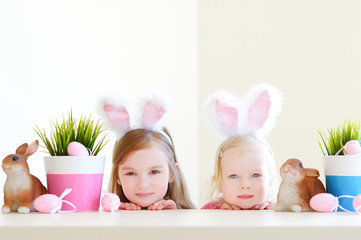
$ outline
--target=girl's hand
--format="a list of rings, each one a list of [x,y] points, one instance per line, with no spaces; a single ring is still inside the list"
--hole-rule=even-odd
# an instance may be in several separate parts
[[[270,202],[266,202],[264,203],[263,203],[256,205],[252,207],[252,210],[271,210],[272,208],[272,204]]]
[[[149,205],[148,210],[155,210],[172,209],[177,209],[176,203],[172,200],[165,200],[163,199],[161,200],[157,202],[156,202],[150,206]]]
[[[272,204],[270,202],[266,202],[264,203],[258,204],[254,206],[251,208],[242,208],[238,206],[229,204],[228,203],[224,203],[222,204],[220,209],[227,210],[271,210],[272,208]]]
[[[141,210],[141,207],[140,206],[133,203],[124,203],[122,202],[119,208],[119,209],[124,210]]]
[[[224,203],[222,204],[220,209],[227,210],[241,210],[241,208],[235,205],[233,205],[226,203]]]

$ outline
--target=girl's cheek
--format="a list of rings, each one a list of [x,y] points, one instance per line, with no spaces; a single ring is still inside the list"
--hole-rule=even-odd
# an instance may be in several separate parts
[[[258,190],[260,195],[263,195],[265,197],[267,195],[267,191],[270,189],[269,186],[268,181],[265,181],[263,180],[259,182],[258,187],[259,189]]]
[[[152,179],[152,182],[157,185],[159,186],[160,185],[165,185],[163,184],[167,181],[163,178],[161,177],[156,177]]]
[[[121,183],[121,185],[123,189],[126,189],[132,186],[133,184],[134,186],[135,179],[133,178],[128,177],[130,176],[123,176],[119,178]]]

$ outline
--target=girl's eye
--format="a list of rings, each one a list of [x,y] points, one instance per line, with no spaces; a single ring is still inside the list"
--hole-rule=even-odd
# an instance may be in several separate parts
[[[253,177],[257,178],[262,176],[262,175],[258,173],[254,173],[253,175],[252,173],[252,177]]]
[[[157,170],[153,170],[149,173],[152,174],[152,175],[155,174],[161,173]]]
[[[229,177],[229,178],[234,179],[236,179],[240,177],[236,174],[231,174]]]
[[[128,176],[132,176],[136,175],[135,172],[129,172],[125,174]]]

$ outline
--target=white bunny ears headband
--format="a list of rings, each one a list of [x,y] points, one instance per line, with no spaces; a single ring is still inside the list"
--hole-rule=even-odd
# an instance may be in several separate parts
[[[278,89],[269,84],[261,84],[253,87],[249,91],[242,99],[224,90],[219,90],[212,95],[207,105],[207,110],[209,118],[218,131],[229,137],[237,135],[253,135],[259,138],[264,138],[274,126],[277,117],[281,111],[282,97]]]
[[[132,130],[140,128],[143,129],[147,129],[161,133],[172,144],[170,137],[161,129],[164,127],[164,116],[170,108],[170,100],[163,94],[158,92],[154,92],[148,95],[143,99],[144,101],[137,106],[141,107],[131,114],[131,107],[123,101],[112,99],[107,99],[103,100],[102,111],[113,129],[118,133],[119,139],[123,136],[128,132]]]

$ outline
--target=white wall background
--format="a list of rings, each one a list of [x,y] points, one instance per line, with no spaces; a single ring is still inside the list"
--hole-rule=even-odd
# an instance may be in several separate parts
[[[361,2],[354,0],[306,0],[300,1],[278,0],[269,1],[265,0],[199,0],[199,7],[199,98],[202,102],[209,94],[219,88],[224,88],[242,96],[254,83],[269,82],[278,87],[284,95],[285,101],[276,127],[267,138],[274,150],[278,169],[288,158],[295,157],[303,161],[305,167],[319,168],[323,180],[322,154],[317,141],[317,127],[325,130],[333,125],[342,123],[347,116],[353,119],[361,116],[360,100],[361,82]],[[224,139],[216,135],[213,129],[203,124],[206,120],[201,116],[200,123],[200,165],[202,170],[201,183],[202,188],[213,173],[214,157],[217,148]],[[207,200],[203,197],[202,202]]]
[[[162,88],[174,97],[175,106],[169,120],[169,127],[173,135],[180,161],[195,203],[204,203],[205,198],[198,202],[200,192],[213,171],[214,152],[223,139],[215,134],[205,123],[204,117],[199,114],[199,106],[209,94],[219,88],[224,88],[243,95],[251,85],[265,81],[277,85],[284,94],[285,102],[277,125],[268,138],[276,154],[277,168],[289,157],[299,157],[306,167],[318,168],[322,174],[321,152],[317,142],[317,127],[325,129],[334,124],[342,123],[345,117],[360,117],[361,67],[361,2],[354,0],[309,0],[299,1],[277,0],[213,0],[97,1],[40,1],[15,1],[0,1],[0,100],[1,122],[0,154],[4,157],[24,142],[29,142],[37,138],[32,128],[37,124],[48,129],[50,120],[58,118],[72,108],[77,115],[93,113],[96,118],[96,101],[110,92],[136,95],[140,92],[155,87]],[[42,159],[43,154],[39,152],[29,159],[31,171],[45,181]],[[110,172],[111,153],[116,136],[110,135],[111,141],[103,152],[107,157],[106,172]],[[6,175],[0,170],[0,189],[4,183]],[[104,183],[107,187],[109,176],[105,176]]]
[[[198,204],[198,130],[197,121],[191,116],[197,116],[198,108],[197,101],[198,97],[197,70],[197,2],[191,0],[173,1],[166,0],[148,1],[144,0],[126,1],[111,0],[107,1],[45,1],[40,0],[24,1],[0,1],[0,101],[1,123],[0,151],[1,159],[14,152],[20,144],[39,139],[32,127],[36,125],[49,130],[51,120],[60,119],[62,113],[67,114],[72,107],[75,116],[93,114],[95,119],[99,118],[97,111],[97,100],[109,94],[126,94],[131,99],[143,92],[153,88],[160,88],[167,92],[174,100],[173,111],[169,114],[168,127],[174,139],[178,157],[190,190],[193,201]],[[46,154],[39,152],[28,159],[31,173],[37,176],[46,184],[42,157]],[[116,134],[109,134],[110,142],[101,153],[107,157],[103,187],[107,189],[111,165],[112,150],[116,138]],[[0,176],[0,199],[4,198],[2,190],[6,176],[1,169]]]

